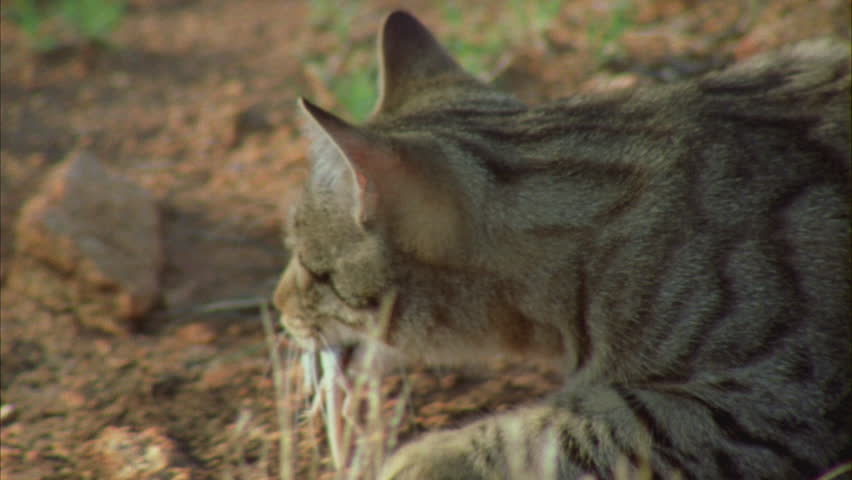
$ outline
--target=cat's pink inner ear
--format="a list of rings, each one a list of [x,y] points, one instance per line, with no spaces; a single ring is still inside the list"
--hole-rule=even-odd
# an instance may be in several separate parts
[[[384,23],[379,41],[380,85],[380,97],[375,111],[386,111],[398,107],[408,98],[418,93],[418,85],[431,80],[438,76],[452,75],[457,76],[468,76],[463,70],[433,36],[427,28],[412,15],[403,11],[395,11],[388,15]]]
[[[354,172],[356,182],[359,190],[364,191],[367,187],[367,177],[360,171],[356,169]]]
[[[366,175],[356,168],[353,170],[357,193],[357,199],[353,213],[354,217],[359,224],[364,225],[373,221],[377,213],[379,197],[375,184],[369,182]]]

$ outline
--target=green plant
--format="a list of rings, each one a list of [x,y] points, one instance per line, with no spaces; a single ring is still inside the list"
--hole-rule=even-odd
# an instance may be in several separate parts
[[[518,0],[507,0],[505,8],[495,9],[501,12],[496,19],[503,28],[493,29],[493,23],[480,20],[487,12],[484,8],[463,10],[452,3],[446,3],[442,10],[444,20],[450,26],[452,31],[446,42],[447,47],[456,59],[470,72],[486,81],[492,80],[509,64],[514,54],[514,47],[520,45],[532,45],[543,46],[543,32],[549,28],[561,9],[562,2],[558,0],[540,0],[536,1]]]
[[[54,15],[52,5],[45,5],[44,2],[37,2],[33,0],[14,0],[11,5],[4,9],[3,14],[20,28],[24,32],[31,47],[37,51],[46,51],[55,47],[56,43],[55,37],[47,31],[46,24],[49,19]]]
[[[441,7],[442,17],[450,28],[450,33],[444,40],[448,49],[466,69],[484,80],[491,81],[512,59],[512,46],[531,43],[541,43],[541,34],[557,16],[562,4],[560,0],[542,0],[536,1],[508,0],[506,4],[509,8],[494,10],[505,12],[499,15],[499,21],[507,28],[493,29],[491,24],[482,21],[483,14],[493,10],[482,8],[463,10],[450,2]],[[358,12],[362,10],[362,2],[358,1],[342,4],[328,0],[320,0],[311,3],[310,21],[317,29],[334,35],[342,47],[340,51],[316,53],[307,59],[308,67],[324,89],[329,91],[338,105],[344,109],[355,121],[362,121],[370,114],[377,97],[377,74],[371,38],[353,43],[352,26]]]
[[[316,52],[307,59],[307,67],[320,83],[316,88],[328,90],[339,105],[355,120],[360,121],[365,119],[370,112],[377,96],[376,80],[377,72],[370,42],[352,42],[352,27],[354,20],[362,9],[362,1],[340,3],[329,0],[318,0],[311,3],[309,18],[312,25],[320,31],[329,33],[336,37],[338,45],[342,46],[339,50],[332,52]]]
[[[466,70],[486,80],[491,79],[491,66],[497,63],[497,59],[507,47],[508,43],[506,35],[498,29],[488,29],[486,33],[476,40],[472,40],[471,30],[475,30],[476,25],[471,25],[468,17],[472,17],[482,12],[465,12],[453,3],[446,3],[442,9],[443,19],[451,27],[451,33],[445,41],[446,47]]]
[[[375,86],[377,73],[375,68],[369,68],[356,71],[337,81],[332,82],[331,89],[341,106],[355,119],[362,120],[366,118],[372,110],[377,94],[377,90]]]
[[[60,6],[60,14],[67,24],[71,26],[81,36],[88,41],[103,44],[107,43],[108,37],[119,25],[126,12],[126,3],[122,0],[62,0]]]
[[[609,59],[617,55],[620,49],[619,42],[623,33],[631,27],[634,23],[634,10],[630,0],[619,0],[613,8],[610,17],[604,21],[593,21],[589,23],[588,31],[588,35],[590,39],[590,45],[594,46],[596,56],[599,64],[604,64]]]
[[[108,43],[108,36],[118,27],[126,12],[126,0],[13,0],[9,6],[4,9],[3,14],[23,31],[34,51],[43,52],[56,48],[61,43],[60,37],[70,37],[74,40],[81,40],[86,43],[102,45]]]
[[[509,0],[508,6],[513,24],[517,32],[516,37],[513,41],[522,42],[529,42],[538,43],[543,36],[543,33],[549,28],[558,15],[563,4],[561,0],[540,0],[531,2],[523,0]]]

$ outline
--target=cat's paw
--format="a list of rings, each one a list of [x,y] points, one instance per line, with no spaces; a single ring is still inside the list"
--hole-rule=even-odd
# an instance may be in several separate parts
[[[475,452],[472,452],[470,438],[461,431],[435,432],[401,448],[384,464],[380,480],[484,480],[490,477],[478,468],[475,459]]]

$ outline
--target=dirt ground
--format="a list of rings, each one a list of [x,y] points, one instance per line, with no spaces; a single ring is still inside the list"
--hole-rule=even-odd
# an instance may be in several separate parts
[[[329,57],[344,48],[324,23],[315,21],[312,4],[290,0],[134,0],[106,50],[70,46],[46,55],[35,55],[14,23],[2,18],[0,138],[0,241],[2,406],[0,444],[0,479],[164,478],[276,478],[277,469],[264,452],[277,439],[269,357],[257,308],[209,308],[212,302],[267,299],[288,256],[280,242],[280,218],[303,177],[305,148],[294,114],[295,99],[302,94],[333,110],[336,99],[304,59]],[[496,80],[531,102],[572,93],[679,79],[802,39],[829,34],[850,39],[850,4],[847,0],[712,1],[638,0],[625,26],[610,20],[623,3],[576,0],[566,3],[535,41],[508,45]],[[152,192],[162,212],[166,259],[159,306],[126,335],[111,335],[89,329],[72,311],[56,311],[8,286],[16,254],[14,228],[20,209],[52,167],[76,149],[92,152],[105,164]],[[401,430],[404,439],[426,430],[454,425],[543,396],[559,382],[555,373],[497,360],[492,366],[454,371],[416,368],[410,374],[414,394]],[[384,14],[401,4],[375,0],[340,9],[354,42],[370,42]],[[150,462],[145,445],[155,445],[169,457],[162,469],[126,471],[106,465],[122,454]],[[415,1],[403,4],[442,36],[453,28],[438,2]],[[483,12],[500,10],[470,1],[458,2],[460,10],[480,20],[483,30],[500,30]],[[616,38],[605,41],[590,32],[589,24],[609,25]],[[309,477],[307,466],[299,464],[300,476]],[[331,470],[326,460],[319,471]]]

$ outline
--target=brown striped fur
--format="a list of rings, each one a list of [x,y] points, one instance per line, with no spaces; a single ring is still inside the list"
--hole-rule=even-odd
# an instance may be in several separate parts
[[[576,97],[531,108],[465,74],[414,17],[397,11],[385,20],[379,45],[382,94],[372,118],[355,127],[302,100],[307,133],[313,138],[312,173],[302,201],[288,218],[288,245],[294,255],[275,295],[284,323],[308,349],[363,340],[387,292],[399,293],[381,345],[390,354],[433,363],[465,363],[507,354],[559,363],[568,373],[563,391],[535,407],[485,419],[463,429],[431,434],[397,451],[383,470],[385,479],[510,478],[519,463],[527,476],[545,466],[567,479],[588,472],[607,478],[619,457],[650,466],[659,476],[679,471],[684,478],[811,478],[850,454],[850,138],[850,61],[848,44],[814,40],[695,80],[589,98]]]

